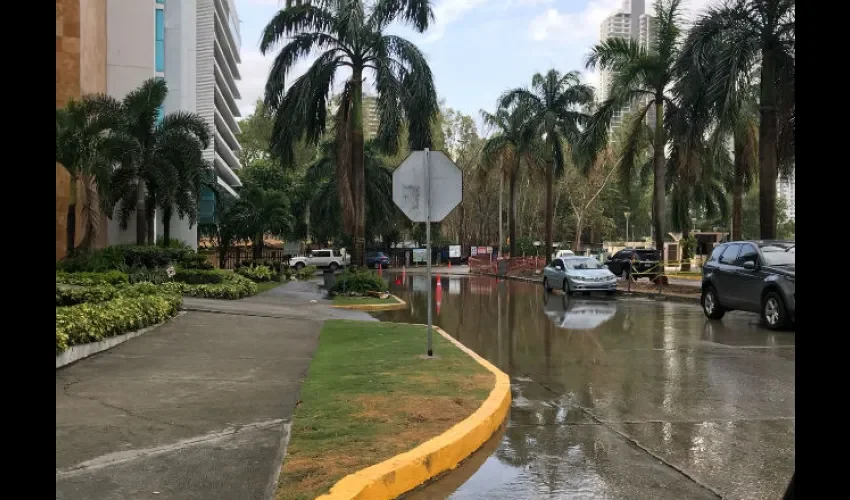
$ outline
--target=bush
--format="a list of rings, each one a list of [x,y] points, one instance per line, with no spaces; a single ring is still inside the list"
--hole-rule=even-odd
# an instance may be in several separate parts
[[[151,269],[145,268],[133,268],[128,272],[129,283],[133,284],[142,283],[151,283],[157,285],[170,281],[170,279],[165,268],[155,268]]]
[[[137,268],[145,268],[150,269],[163,268],[173,264],[186,268],[211,269],[212,267],[206,260],[205,256],[196,252],[187,246],[175,246],[165,247],[150,245],[118,245],[101,249],[79,251],[75,252],[70,256],[56,263],[57,269],[72,272],[100,272],[112,270],[123,270]]]
[[[155,294],[163,292],[161,288],[151,283],[141,283],[133,285],[124,285],[115,286],[104,284],[79,288],[74,288],[56,285],[56,307],[69,306],[84,303],[95,303],[108,301],[118,297],[136,297]]]
[[[117,297],[109,301],[98,303],[84,303],[76,305],[56,308],[56,355],[64,352],[69,346],[102,340],[107,337],[119,335],[161,322],[177,314],[183,300],[176,294],[149,294],[136,297]]]
[[[211,269],[208,270],[204,269],[192,268],[188,269],[182,268],[175,269],[174,281],[189,284],[215,284],[223,282],[228,273],[219,270]]]
[[[239,275],[249,279],[255,282],[266,282],[271,281],[275,278],[275,274],[268,266],[260,265],[255,266],[243,266],[236,269],[235,272]]]
[[[178,264],[183,268],[188,269],[211,270],[215,268],[207,259],[206,255],[198,253],[187,254]]]
[[[296,278],[301,279],[306,279],[314,275],[318,268],[315,266],[309,265],[311,266],[306,266],[298,270],[296,270],[295,274]]]
[[[223,282],[216,284],[197,284],[195,285],[177,282],[171,282],[161,285],[161,288],[169,292],[177,293],[194,297],[231,300],[240,299],[248,296],[255,295],[258,291],[257,285],[251,280],[238,275],[234,273],[222,273],[226,275]]]
[[[266,259],[247,259],[235,264],[234,269],[235,271],[243,267],[248,267],[265,266],[271,269],[275,273],[282,273],[285,266],[283,261],[277,261]]]
[[[129,283],[128,274],[118,271],[96,272],[86,272],[70,273],[63,271],[56,271],[56,283],[85,286],[89,286],[103,284],[108,284],[115,285],[124,284]]]
[[[336,280],[329,292],[332,295],[343,293],[349,293],[364,294],[368,292],[383,292],[387,290],[388,286],[386,282],[373,271],[350,269],[336,276]]]

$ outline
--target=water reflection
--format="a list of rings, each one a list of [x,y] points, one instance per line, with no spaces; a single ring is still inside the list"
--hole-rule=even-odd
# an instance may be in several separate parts
[[[780,496],[793,470],[794,406],[794,333],[773,333],[760,328],[749,316],[730,314],[721,322],[708,322],[698,307],[647,300],[571,297],[560,294],[544,294],[540,286],[485,277],[443,277],[439,290],[433,279],[434,322],[511,376],[513,400],[509,424],[494,454],[470,478],[457,481],[449,488],[426,490],[417,498],[444,498],[452,489],[451,498],[613,498],[638,499],[710,498],[714,495],[624,439],[618,432],[632,436],[654,453],[737,498],[769,498]],[[381,320],[425,323],[428,279],[421,275],[399,280],[392,290],[411,305],[408,310],[376,314]]]

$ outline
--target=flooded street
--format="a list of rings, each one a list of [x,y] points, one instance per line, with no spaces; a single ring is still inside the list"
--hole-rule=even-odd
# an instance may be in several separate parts
[[[781,498],[794,469],[795,405],[795,333],[772,332],[759,326],[756,314],[730,313],[721,322],[709,322],[697,305],[621,297],[545,295],[540,285],[511,281],[497,283],[495,278],[444,276],[434,295],[434,322],[511,376],[513,402],[508,426],[458,469],[406,498],[501,499],[533,499],[540,498],[662,500],[729,498],[747,500]],[[407,275],[405,281],[388,274],[392,292],[410,304],[408,309],[374,315],[384,321],[426,323],[427,277]]]

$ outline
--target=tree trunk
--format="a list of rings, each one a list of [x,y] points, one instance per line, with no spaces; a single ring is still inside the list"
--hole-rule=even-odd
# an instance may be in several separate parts
[[[156,241],[154,233],[155,223],[155,210],[152,214],[146,217],[147,244],[154,245]]]
[[[547,164],[546,173],[546,192],[545,215],[545,241],[546,247],[545,258],[548,263],[553,250],[553,220],[554,202],[553,195],[554,173],[554,159]]]
[[[517,211],[518,197],[519,159],[516,164],[510,175],[509,184],[509,211],[509,228],[510,250],[510,256],[514,257],[518,255],[517,250],[517,221],[518,215]]]
[[[581,214],[577,214],[576,227],[576,233],[574,241],[574,252],[578,253],[581,241],[581,237],[583,228],[583,218]]]
[[[776,192],[777,170],[777,140],[776,87],[776,48],[770,47],[763,50],[760,92],[759,162],[760,168],[759,183],[760,239],[774,239],[776,235]]]
[[[665,135],[663,125],[663,94],[657,94],[655,103],[656,109],[654,147],[654,170],[653,221],[654,241],[656,250],[660,253],[663,252],[664,232],[665,198]]]
[[[136,219],[136,245],[144,245],[147,237],[147,223],[145,199],[145,190],[143,181],[139,180],[137,188]]]
[[[734,137],[734,172],[732,194],[732,218],[731,241],[739,241],[743,239],[742,233],[743,223],[744,171],[744,162],[742,157],[743,149],[743,144],[737,133]]]
[[[498,236],[499,242],[497,254],[498,257],[502,257],[502,247],[504,243],[503,230],[503,192],[504,176],[502,171],[499,171],[499,181],[498,220]]]
[[[354,247],[352,264],[361,267],[365,267],[365,183],[364,160],[364,140],[362,102],[362,67],[355,67],[352,76],[353,87],[352,92],[352,150],[352,190],[355,212],[355,223],[353,239]]]
[[[691,249],[684,246],[682,252],[681,262],[680,267],[682,271],[686,272],[691,270],[690,260],[692,252],[696,249]],[[686,223],[683,229],[683,235],[680,243],[688,240],[690,235],[690,229]]]
[[[70,191],[68,209],[66,220],[66,235],[67,241],[66,254],[70,255],[73,251],[75,247],[76,229],[76,215],[77,193],[77,177],[71,175],[70,182]]]
[[[168,248],[170,241],[170,229],[171,213],[164,210],[162,215],[163,231],[163,239],[162,246]]]
[[[254,238],[253,253],[253,260],[262,260],[263,251],[264,239],[262,233],[258,233]]]

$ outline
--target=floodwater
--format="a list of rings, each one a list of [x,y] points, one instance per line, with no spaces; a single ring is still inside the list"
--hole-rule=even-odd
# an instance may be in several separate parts
[[[697,305],[618,297],[545,295],[541,286],[513,281],[497,282],[495,278],[443,276],[434,294],[434,322],[511,376],[513,403],[506,427],[456,470],[405,497],[419,499],[625,499],[632,500],[729,499],[754,500],[780,498],[794,470],[795,407],[795,332],[771,332],[759,326],[756,314],[730,313],[720,322],[708,322]],[[426,323],[426,276],[389,277],[392,291],[409,303],[409,309],[375,314],[380,320]]]

